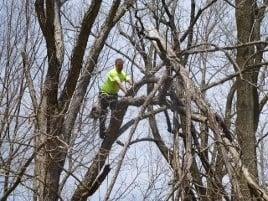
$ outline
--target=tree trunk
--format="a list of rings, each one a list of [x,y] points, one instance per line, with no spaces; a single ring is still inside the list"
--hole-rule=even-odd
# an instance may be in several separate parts
[[[258,94],[256,86],[257,85],[258,69],[248,70],[250,65],[254,64],[253,55],[255,53],[254,46],[249,46],[247,47],[242,47],[237,49],[237,56],[236,61],[239,67],[238,71],[249,70],[237,77],[237,103],[236,107],[237,111],[236,128],[236,132],[241,149],[241,156],[242,162],[249,170],[252,175],[256,178],[258,178],[257,166],[256,143],[256,138],[255,133],[257,128],[258,122]],[[256,27],[256,21],[255,17],[257,10],[257,6],[255,0],[236,0],[236,6],[238,7],[236,10],[237,38],[239,43],[244,43],[256,40],[256,30],[253,29],[259,29],[259,26]],[[246,181],[244,179],[240,179],[240,185],[242,194],[245,200],[252,200]]]

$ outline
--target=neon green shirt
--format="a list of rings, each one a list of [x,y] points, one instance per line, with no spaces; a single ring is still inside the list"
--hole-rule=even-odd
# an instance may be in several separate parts
[[[120,83],[123,81],[129,81],[130,79],[128,75],[125,72],[121,71],[121,73],[119,73],[115,70],[117,69],[112,69],[114,70],[109,71],[107,75],[107,79],[106,80],[101,88],[101,91],[108,94],[117,94],[119,90],[119,86],[118,86],[117,82]]]

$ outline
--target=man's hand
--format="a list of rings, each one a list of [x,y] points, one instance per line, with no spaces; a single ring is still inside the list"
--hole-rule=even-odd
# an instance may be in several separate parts
[[[130,98],[131,100],[132,96],[126,95],[125,98],[129,100]]]
[[[128,83],[133,87],[134,83],[132,79],[127,80]]]
[[[125,94],[127,94],[127,90],[125,88],[122,84],[123,83],[117,82],[118,86],[124,93]]]

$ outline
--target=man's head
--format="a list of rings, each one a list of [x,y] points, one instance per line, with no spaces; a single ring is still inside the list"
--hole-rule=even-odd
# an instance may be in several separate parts
[[[119,58],[118,57],[115,61],[115,65],[117,72],[121,73],[121,70],[122,72],[124,62],[123,59]]]

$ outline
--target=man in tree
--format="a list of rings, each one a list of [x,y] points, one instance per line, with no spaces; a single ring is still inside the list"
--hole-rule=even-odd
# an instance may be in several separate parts
[[[118,95],[120,89],[124,92],[125,96],[127,94],[127,90],[126,89],[122,84],[122,82],[127,82],[131,84],[132,84],[132,82],[130,78],[123,70],[124,60],[118,57],[115,61],[115,68],[108,72],[106,79],[106,80],[102,86],[99,95],[100,112],[100,116],[99,119],[100,123],[99,130],[100,138],[104,139],[105,137],[105,131],[106,129],[105,124],[108,111],[106,107],[110,107],[111,110],[114,110],[116,107]]]

